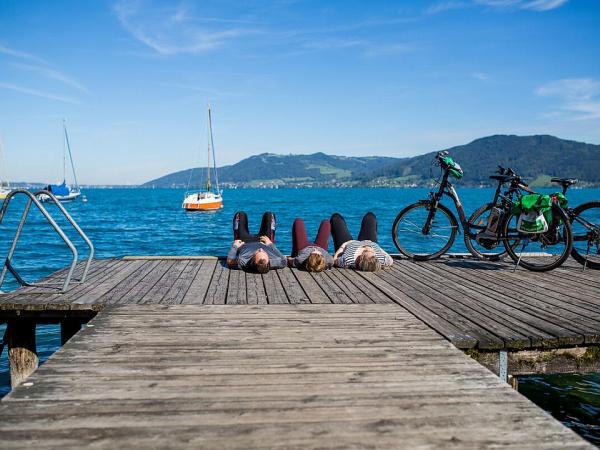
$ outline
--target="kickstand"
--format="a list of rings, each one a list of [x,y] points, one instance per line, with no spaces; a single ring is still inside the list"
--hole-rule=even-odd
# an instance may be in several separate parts
[[[524,240],[524,242],[521,248],[518,259],[515,264],[513,271],[514,272],[516,272],[518,266],[519,266],[521,259],[523,251],[528,243],[527,240]]]
[[[587,246],[586,257],[583,266],[582,271],[585,271],[587,267],[587,264],[589,256],[591,244],[589,240],[588,241]]]

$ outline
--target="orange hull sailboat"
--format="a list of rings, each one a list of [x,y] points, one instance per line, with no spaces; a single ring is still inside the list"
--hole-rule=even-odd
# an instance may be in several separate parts
[[[223,204],[222,193],[219,188],[213,139],[212,128],[211,109],[209,104],[208,109],[208,162],[206,171],[207,175],[206,190],[202,191],[198,191],[186,192],[182,204],[182,208],[189,211],[213,211],[223,208]],[[216,188],[213,192],[211,182],[211,152],[212,154],[212,159]]]

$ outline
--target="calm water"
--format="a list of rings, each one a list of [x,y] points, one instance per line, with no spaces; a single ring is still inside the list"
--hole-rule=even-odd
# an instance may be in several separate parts
[[[315,233],[320,221],[337,211],[346,217],[351,233],[357,233],[362,215],[370,209],[378,216],[380,242],[384,248],[395,252],[391,237],[391,226],[396,215],[402,207],[428,195],[426,189],[329,189],[229,190],[225,192],[225,209],[215,213],[187,213],[180,208],[183,191],[164,189],[149,190],[135,189],[116,190],[86,190],[88,203],[77,202],[66,206],[94,243],[99,258],[141,255],[225,255],[231,242],[231,218],[236,209],[248,211],[251,233],[259,229],[261,213],[266,210],[275,211],[278,222],[276,240],[279,248],[286,254],[291,251],[291,223],[295,217],[304,217],[309,235]],[[538,404],[591,441],[600,446],[600,374],[576,376],[552,376],[523,378],[520,383],[521,391]],[[50,232],[37,213],[30,216],[15,258],[15,264],[26,278],[35,280],[68,264],[69,256],[59,238]],[[38,326],[38,349],[42,362],[59,346],[59,330],[56,325]],[[494,192],[490,189],[462,189],[458,191],[468,214],[483,203],[489,201]],[[18,217],[18,209],[16,200],[0,229],[0,255],[5,255]],[[569,195],[572,204],[600,198],[600,189],[572,190]],[[10,390],[5,351],[0,360],[0,396]],[[452,250],[459,252],[466,251],[460,237]],[[72,235],[73,242],[82,244],[76,236]],[[4,334],[4,326],[0,326],[0,333]]]

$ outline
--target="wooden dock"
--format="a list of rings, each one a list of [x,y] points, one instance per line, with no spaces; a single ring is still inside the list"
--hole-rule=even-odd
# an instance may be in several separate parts
[[[5,447],[35,446],[159,447],[182,446],[210,448],[388,448],[392,447],[477,448],[504,446],[519,448],[581,448],[587,444],[518,394],[474,359],[501,375],[563,370],[600,371],[600,273],[571,264],[549,273],[536,274],[501,263],[488,263],[453,258],[424,263],[397,260],[391,269],[371,274],[337,269],[315,274],[287,268],[262,275],[227,269],[218,258],[161,257],[94,260],[87,281],[61,294],[32,287],[0,295],[0,322],[6,322],[16,385],[36,368],[34,329],[36,323],[61,323],[64,347],[0,403],[0,446]],[[58,272],[49,279],[60,279],[64,272]]]
[[[375,448],[562,448],[594,448],[557,422],[405,310],[394,305],[372,304],[356,305],[174,305],[114,306],[105,309],[22,385],[0,403],[0,445],[4,448],[171,448],[175,447],[240,449]]]

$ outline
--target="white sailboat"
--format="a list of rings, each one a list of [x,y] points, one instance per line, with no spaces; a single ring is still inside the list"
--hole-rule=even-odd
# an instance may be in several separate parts
[[[185,193],[182,208],[189,211],[211,211],[223,208],[223,204],[222,193],[219,188],[212,129],[212,122],[210,105],[208,105],[208,148],[207,152],[208,156],[208,162],[206,171],[207,175],[206,190],[187,192]],[[216,190],[212,191],[211,178],[211,155],[213,165],[214,177],[216,186]]]
[[[3,170],[3,148],[1,140],[0,142],[0,200],[1,200],[5,199],[8,194],[11,190],[10,184],[8,180],[4,180],[3,175],[4,175]]]
[[[78,184],[74,165],[71,151],[69,138],[65,121],[63,120],[64,139],[63,150],[63,180],[61,184],[51,184],[45,187],[45,189],[51,192],[59,201],[64,202],[73,201],[80,197],[82,194]],[[66,181],[67,163],[67,153],[69,158],[74,183],[73,186],[68,185]],[[48,196],[43,195],[39,197],[41,201],[47,201],[49,200]]]

